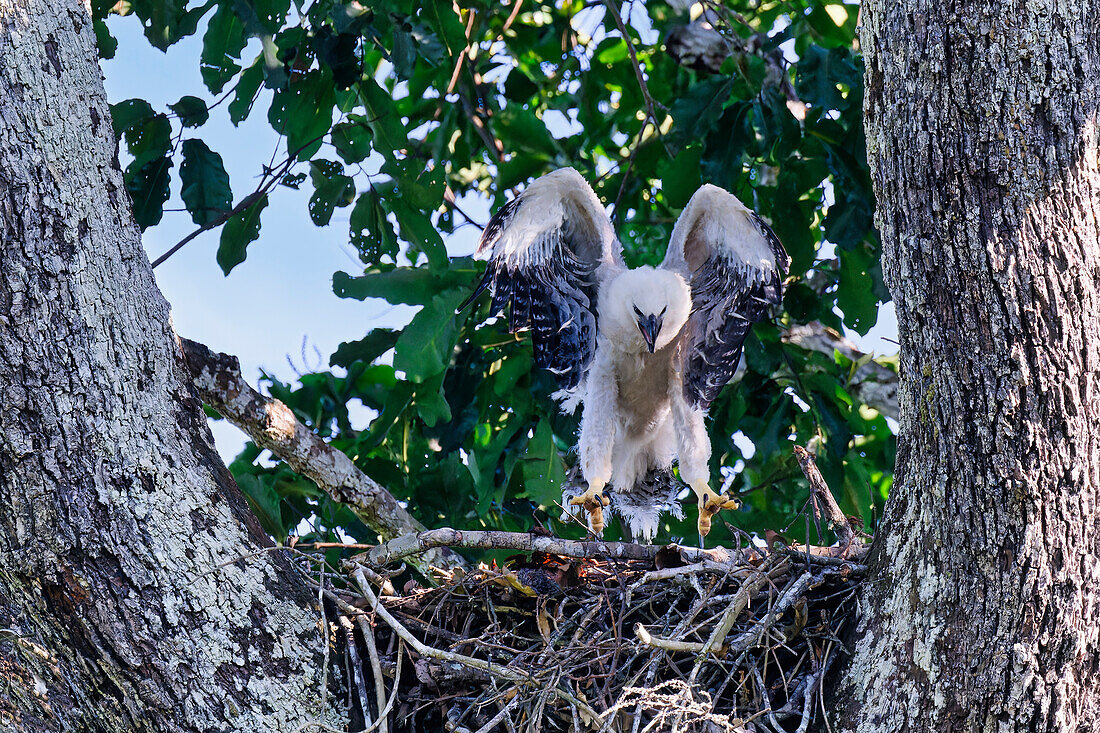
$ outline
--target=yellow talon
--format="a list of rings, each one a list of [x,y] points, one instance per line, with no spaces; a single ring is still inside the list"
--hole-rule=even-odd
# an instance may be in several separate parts
[[[595,536],[601,534],[605,526],[603,508],[609,505],[609,500],[603,493],[604,483],[592,481],[584,493],[570,500],[571,505],[583,507],[589,515],[590,525]]]
[[[738,509],[741,505],[741,501],[735,497],[731,497],[726,494],[713,494],[706,483],[691,486],[698,496],[699,511],[697,527],[701,538],[709,534],[712,526],[712,517],[723,509]]]

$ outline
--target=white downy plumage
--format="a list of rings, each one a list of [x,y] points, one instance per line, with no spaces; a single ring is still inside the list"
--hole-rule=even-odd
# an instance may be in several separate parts
[[[710,441],[703,422],[709,405],[734,374],[748,330],[778,302],[789,259],[770,227],[735,197],[716,186],[704,185],[693,196],[676,223],[668,251],[660,267],[627,268],[608,216],[589,184],[574,170],[568,167],[543,176],[497,212],[484,231],[477,253],[488,257],[487,273],[470,299],[490,288],[494,314],[510,307],[510,331],[531,328],[537,365],[553,371],[562,389],[554,395],[568,412],[583,404],[579,446],[581,470],[589,489],[571,502],[588,510],[591,529],[602,532],[606,488],[627,496],[652,470],[667,469],[678,459],[680,476],[699,496],[699,534],[706,535],[715,512],[736,506],[736,501],[709,489]],[[618,510],[634,536],[650,539],[658,532],[658,511]]]

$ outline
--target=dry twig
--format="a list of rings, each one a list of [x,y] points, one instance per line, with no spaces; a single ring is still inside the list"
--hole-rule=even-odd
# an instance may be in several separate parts
[[[792,449],[801,468],[810,484],[811,494],[815,507],[826,520],[830,529],[835,531],[839,545],[839,557],[846,557],[856,539],[856,535],[846,516],[844,515],[824,480],[810,451],[796,444]]]

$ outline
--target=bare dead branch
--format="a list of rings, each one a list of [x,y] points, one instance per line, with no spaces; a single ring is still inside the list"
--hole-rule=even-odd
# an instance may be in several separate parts
[[[578,541],[518,532],[492,531],[464,531],[447,528],[440,528],[397,537],[367,552],[359,559],[370,565],[381,566],[441,547],[459,547],[473,549],[505,549],[532,552],[541,552],[572,558],[608,558],[626,560],[653,560],[664,547],[626,542],[608,542],[597,540]],[[729,562],[733,554],[723,548],[707,550],[671,545],[685,562]]]
[[[801,446],[795,445],[793,450],[801,468],[809,481],[815,505],[832,530],[836,533],[840,549],[840,557],[846,557],[856,539],[856,535],[846,516],[844,515],[824,480],[810,451]]]
[[[267,449],[283,460],[296,472],[312,480],[335,500],[346,505],[369,527],[384,539],[422,531],[424,527],[383,487],[360,471],[348,456],[332,447],[298,421],[289,407],[280,401],[263,395],[251,387],[242,376],[238,358],[214,352],[202,344],[181,338],[180,343],[185,363],[201,398],[248,435],[259,446]],[[458,555],[440,547],[427,549],[413,564],[424,572],[430,564],[448,568],[466,564]]]

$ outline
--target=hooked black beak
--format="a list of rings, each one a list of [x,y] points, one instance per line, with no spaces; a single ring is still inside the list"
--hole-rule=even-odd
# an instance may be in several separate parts
[[[661,326],[661,321],[656,315],[649,315],[638,318],[638,324],[646,344],[650,353],[654,352],[655,345]]]

